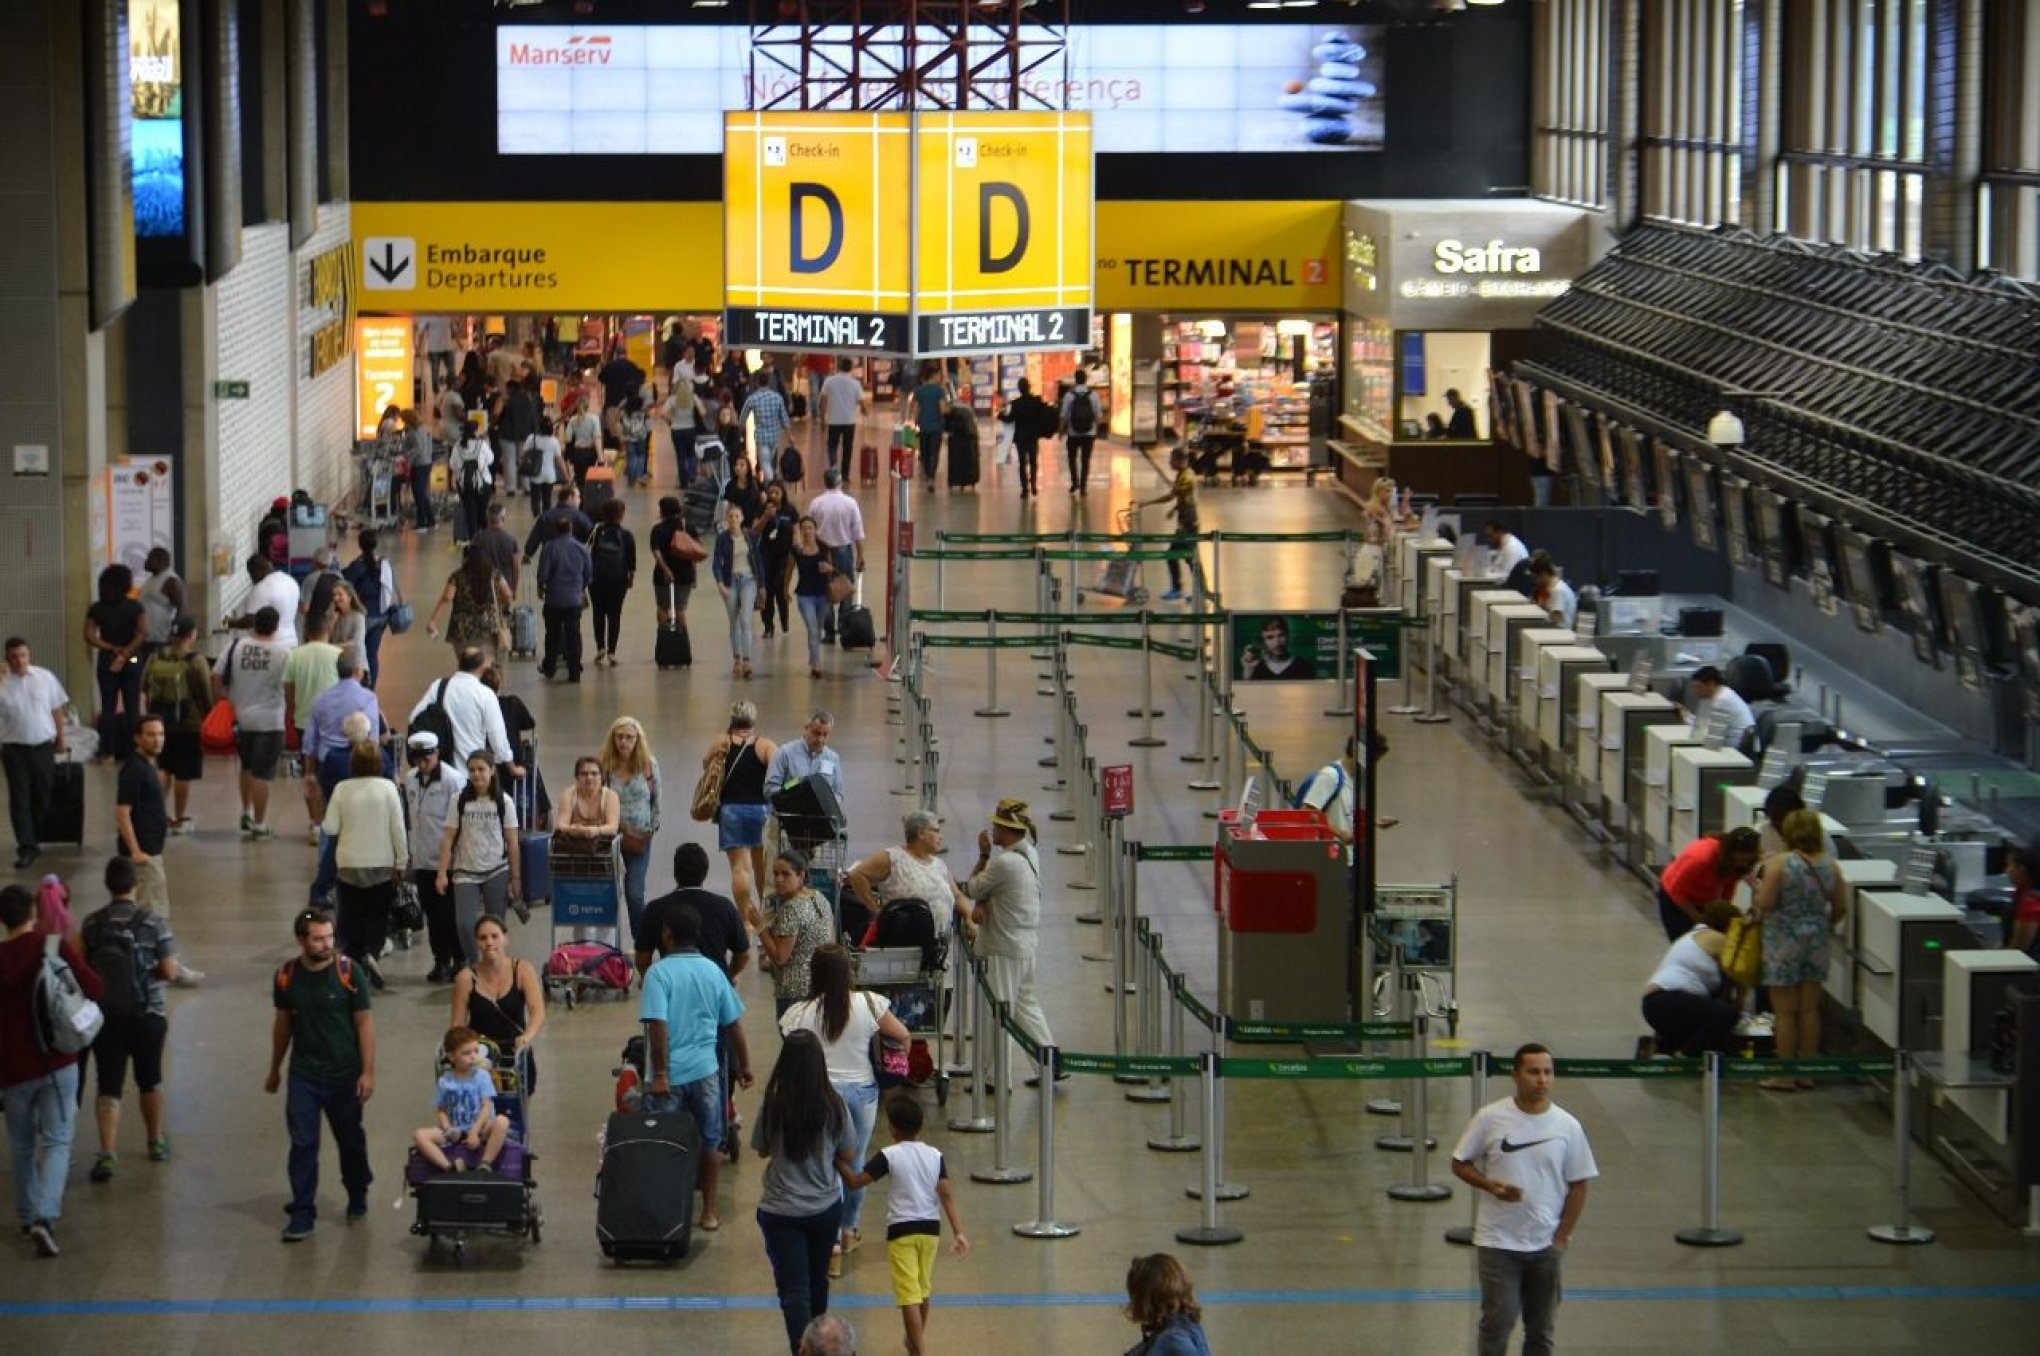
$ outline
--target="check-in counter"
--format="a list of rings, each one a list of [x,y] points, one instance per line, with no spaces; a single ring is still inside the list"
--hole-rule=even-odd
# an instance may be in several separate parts
[[[1398,603],[1409,617],[1428,616],[1428,566],[1430,562],[1441,560],[1449,564],[1455,557],[1455,547],[1441,538],[1426,538],[1412,534],[1398,540]]]
[[[1509,705],[1516,685],[1518,638],[1523,631],[1534,628],[1549,629],[1549,613],[1538,605],[1523,601],[1519,595],[1516,602],[1491,604],[1487,610],[1487,685],[1489,698],[1497,714]]]
[[[1672,808],[1671,779],[1673,754],[1676,749],[1701,746],[1703,740],[1689,725],[1683,729],[1676,725],[1664,724],[1646,729],[1640,758],[1632,752],[1631,765],[1638,768],[1642,810],[1641,831],[1646,849],[1660,851],[1669,859]]]
[[[1540,653],[1545,649],[1576,645],[1577,639],[1573,630],[1547,625],[1524,628],[1516,633],[1514,671],[1509,676],[1504,698],[1513,714],[1518,738],[1533,750],[1537,747],[1538,735],[1537,713],[1541,698],[1538,683]]]
[[[1600,787],[1601,743],[1600,736],[1602,697],[1613,692],[1628,692],[1630,679],[1627,673],[1583,673],[1573,680],[1574,695],[1569,715],[1572,726],[1575,771],[1584,794],[1596,795]]]
[[[1625,690],[1603,693],[1600,710],[1600,789],[1610,811],[1642,813],[1641,797],[1632,807],[1630,799],[1629,771],[1634,767],[1640,780],[1645,730],[1664,725],[1691,726],[1684,713],[1668,699],[1654,693],[1635,693]]]
[[[1899,880],[1899,867],[1897,863],[1880,858],[1837,859],[1836,866],[1852,901],[1859,890],[1899,890],[1903,888]]]
[[[1754,785],[1758,769],[1754,761],[1733,749],[1700,747],[1674,750],[1671,775],[1671,826],[1668,844],[1673,854],[1698,837],[1720,831],[1724,815],[1724,796],[1728,787]]]
[[[1962,1074],[1988,1065],[1994,1014],[2009,1005],[2013,992],[2040,992],[2040,963],[2021,952],[2003,949],[1952,950],[1944,955],[1940,1069]],[[2009,1080],[2000,1087],[1973,1086],[1981,1079],[1950,1077],[1945,1095],[1950,1103],[2000,1146],[2009,1140],[2012,1087]]]
[[[1556,773],[1570,750],[1566,739],[1578,696],[1576,680],[1585,675],[1610,676],[1611,660],[1589,643],[1544,647],[1538,653],[1538,670],[1535,688],[1535,730],[1538,742],[1545,752],[1548,766]]]
[[[1469,641],[1477,636],[1484,642],[1484,630],[1474,632],[1474,614],[1478,607],[1475,594],[1504,592],[1498,579],[1488,575],[1451,568],[1445,573],[1444,622],[1447,628],[1441,635],[1440,644],[1451,663],[1458,680],[1464,684],[1470,676]]]
[[[1478,709],[1485,709],[1494,686],[1490,671],[1490,614],[1495,607],[1527,606],[1523,596],[1515,590],[1489,587],[1471,591],[1464,599],[1466,609],[1462,615],[1464,634],[1460,655],[1467,678],[1467,695]]]
[[[1861,912],[1856,938],[1858,1004],[1865,1030],[1890,1049],[1928,1050],[1931,1021],[1941,1015],[1942,958],[1949,951],[1975,949],[1974,939],[1963,924],[1961,910],[1939,897],[1892,891],[1858,891],[1855,901]]]
[[[1723,795],[1723,816],[1721,829],[1726,830],[1742,827],[1751,827],[1761,831],[1764,825],[1763,805],[1771,789],[1751,785],[1727,787]],[[1823,830],[1831,843],[1847,836],[1848,826],[1832,816],[1822,814]]]

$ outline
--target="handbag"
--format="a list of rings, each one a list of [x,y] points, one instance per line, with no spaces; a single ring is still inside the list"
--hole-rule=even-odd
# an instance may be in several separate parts
[[[199,734],[201,747],[206,753],[220,754],[231,753],[235,750],[236,714],[232,702],[224,696],[210,708],[201,724]]]
[[[1720,959],[1720,967],[1726,979],[1740,989],[1747,990],[1754,988],[1761,981],[1762,965],[1761,920],[1753,915],[1740,915],[1730,923],[1725,935],[1726,939]]]
[[[648,849],[653,837],[652,832],[624,826],[620,831],[620,841],[624,851],[633,855],[642,854]]]
[[[385,623],[389,632],[399,635],[407,633],[415,623],[415,614],[412,605],[398,592],[396,600],[385,612]]]
[[[719,810],[728,750],[726,745],[713,756],[698,780],[690,801],[690,817],[698,822],[711,822],[716,818]]]
[[[846,574],[838,572],[830,575],[826,585],[827,596],[831,604],[839,605],[850,599],[854,591],[854,581]]]
[[[394,930],[408,932],[422,931],[427,926],[416,882],[400,874],[396,882],[396,897],[391,907],[390,925]]]
[[[869,1056],[874,1078],[881,1092],[908,1084],[910,1076],[908,1048],[888,1042],[880,1031],[874,1031],[870,1044]],[[880,1016],[873,996],[868,992],[863,995],[868,1010],[876,1025]]]

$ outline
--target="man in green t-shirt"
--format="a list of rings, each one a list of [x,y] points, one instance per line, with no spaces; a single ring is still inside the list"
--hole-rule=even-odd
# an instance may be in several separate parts
[[[374,1088],[375,1036],[367,984],[347,957],[336,953],[332,915],[309,909],[299,915],[294,926],[301,954],[278,969],[273,982],[272,1056],[264,1091],[273,1094],[280,1090],[285,1053],[291,1056],[286,1107],[292,1197],[282,1241],[295,1244],[310,1236],[315,1223],[322,1114],[334,1133],[348,1199],[347,1218],[351,1221],[365,1217],[372,1178],[361,1114]]]

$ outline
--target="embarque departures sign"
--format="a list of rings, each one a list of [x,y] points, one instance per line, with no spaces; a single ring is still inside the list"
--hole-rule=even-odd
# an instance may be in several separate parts
[[[1088,115],[1051,112],[788,114],[728,113],[725,122],[725,310],[728,342],[743,347],[922,356],[1080,348],[1090,341],[1093,249],[1091,136]]]

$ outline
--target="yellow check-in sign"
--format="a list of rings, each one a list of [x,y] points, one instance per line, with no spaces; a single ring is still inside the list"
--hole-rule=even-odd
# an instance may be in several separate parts
[[[741,347],[859,350],[900,353],[908,351],[911,299],[911,124],[906,113],[742,113],[725,115],[725,303],[728,342]]]
[[[916,260],[917,351],[925,354],[1081,347],[1089,343],[1093,226],[1092,140],[1088,114],[1048,112],[923,113],[918,116],[916,137],[918,217]]]

